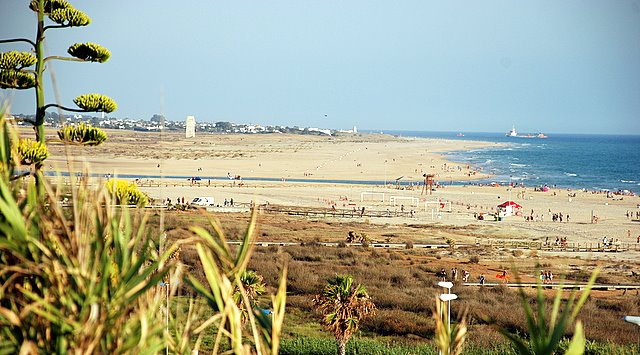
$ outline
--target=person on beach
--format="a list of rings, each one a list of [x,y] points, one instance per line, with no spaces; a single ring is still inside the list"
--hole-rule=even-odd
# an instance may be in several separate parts
[[[479,281],[480,285],[484,285],[485,283],[485,277],[483,273],[481,276],[480,274],[480,278]]]

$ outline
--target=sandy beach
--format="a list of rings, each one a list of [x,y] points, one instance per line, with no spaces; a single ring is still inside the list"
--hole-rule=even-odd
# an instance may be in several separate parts
[[[380,226],[419,224],[454,227],[446,228],[446,233],[416,234],[414,242],[441,242],[449,237],[459,243],[472,243],[481,238],[554,242],[558,238],[566,237],[568,242],[597,243],[605,238],[623,243],[636,243],[640,230],[640,222],[627,217],[627,212],[639,212],[640,196],[608,196],[587,191],[554,189],[537,193],[532,187],[484,186],[447,186],[448,181],[488,177],[480,171],[445,160],[439,153],[446,151],[487,147],[495,143],[432,139],[411,139],[380,135],[357,135],[333,137],[290,135],[199,135],[194,139],[185,139],[183,135],[175,133],[145,133],[125,131],[108,131],[109,139],[102,147],[70,148],[75,167],[85,162],[92,173],[161,176],[183,176],[223,177],[192,184],[186,179],[139,179],[140,188],[158,202],[168,199],[175,203],[179,197],[189,201],[198,196],[211,196],[222,206],[225,199],[241,203],[253,201],[263,204],[349,210],[414,211],[414,217],[372,218],[366,221]],[[420,181],[424,173],[434,174],[443,185],[427,196],[418,185],[412,189],[394,186],[396,178]],[[501,221],[476,219],[477,215],[495,212],[497,205],[511,199],[521,205],[521,216],[508,217]],[[346,184],[286,181],[293,178],[315,180],[387,180],[387,185]],[[60,145],[51,144],[52,156],[48,161],[50,168],[65,170],[64,148]],[[636,251],[621,253],[582,255],[587,257],[637,260],[640,255]],[[229,180],[227,174],[244,177],[271,178],[276,181]],[[563,214],[563,222],[552,222],[552,214]],[[592,216],[597,216],[597,223],[592,223]],[[446,208],[438,209],[442,202]]]
[[[143,133],[130,131],[108,130],[109,140],[99,147],[74,147],[70,153],[76,162],[86,162],[91,172],[103,174],[128,174],[176,176],[210,176],[225,177],[229,174],[233,176],[282,179],[365,180],[392,181],[400,177],[404,180],[421,181],[424,173],[436,174],[436,178],[443,181],[472,179],[486,177],[481,171],[476,171],[470,167],[448,162],[437,153],[446,151],[473,149],[490,146],[494,143],[454,140],[407,138],[398,138],[386,135],[348,135],[335,137],[299,135],[225,135],[201,134],[194,138],[186,139],[182,133]],[[65,168],[64,150],[61,145],[51,144],[52,157],[48,161],[52,169]],[[53,130],[49,136],[54,142]]]

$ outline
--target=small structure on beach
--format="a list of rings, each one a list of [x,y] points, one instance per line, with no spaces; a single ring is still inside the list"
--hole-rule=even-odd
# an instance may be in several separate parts
[[[513,201],[507,201],[497,206],[499,209],[499,215],[503,217],[507,216],[520,215],[522,214],[521,209],[522,211],[522,206],[517,203]]]
[[[431,195],[433,187],[435,174],[423,174],[424,179],[425,177],[423,189],[421,193],[421,195],[425,193],[426,190],[426,194]]]
[[[195,117],[193,116],[187,116],[186,118],[186,122],[185,127],[186,125],[186,130],[185,134],[186,138],[191,138],[195,137]]]

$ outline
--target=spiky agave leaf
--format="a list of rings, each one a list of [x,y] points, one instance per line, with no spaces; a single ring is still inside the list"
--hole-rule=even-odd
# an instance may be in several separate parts
[[[76,126],[68,125],[57,131],[58,136],[63,142],[72,143],[76,143],[93,146],[98,145],[105,141],[107,137],[106,133],[101,129],[87,124],[83,122]]]
[[[33,73],[29,73],[16,70],[8,69],[0,70],[0,89],[28,89],[33,88],[36,84],[35,76]]]
[[[566,302],[562,300],[563,294],[562,287],[556,292],[549,321],[547,321],[546,304],[540,281],[537,282],[537,297],[535,310],[530,306],[528,297],[521,288],[519,292],[525,314],[529,334],[528,344],[519,334],[514,334],[503,328],[498,329],[512,344],[519,354],[555,354],[568,326],[576,320],[578,314],[589,294],[599,272],[599,267],[593,272],[580,298],[576,301],[576,291],[572,290]],[[581,325],[578,321],[571,343],[571,348],[574,352],[584,348],[585,341]],[[560,303],[564,303],[562,309]]]
[[[104,63],[110,58],[111,52],[106,48],[100,45],[90,42],[85,43],[76,43],[68,48],[68,53],[74,57],[87,61]]]
[[[86,26],[91,23],[91,18],[83,12],[72,7],[53,10],[49,15],[49,18],[54,22],[59,24],[63,26],[75,27]]]
[[[155,252],[152,236],[147,233],[144,215],[141,220],[130,217],[125,208],[120,214],[115,208],[104,208],[110,204],[109,195],[102,191],[89,190],[86,184],[81,185],[74,195],[73,211],[64,210],[58,203],[60,195],[45,181],[45,204],[37,195],[35,183],[29,184],[26,198],[12,195],[6,179],[0,179],[0,263],[0,282],[3,286],[2,305],[7,311],[1,312],[12,318],[19,314],[20,325],[8,322],[0,315],[1,353],[18,353],[30,343],[34,350],[26,353],[98,353],[102,354],[157,353],[164,348],[163,324],[158,310],[163,300],[162,293],[155,292],[155,288],[170,266],[167,260],[174,247],[160,255]],[[110,282],[112,274],[119,282]]]
[[[48,156],[48,151],[46,146],[44,143],[30,139],[20,139],[18,143],[17,150],[18,154],[20,158],[21,164],[26,165],[31,165],[36,163],[40,163],[45,160]]]
[[[451,328],[448,328],[449,321],[442,318],[441,314],[444,314],[444,302],[437,297],[436,298],[436,308],[433,314],[433,317],[435,321],[435,338],[436,344],[439,349],[441,354],[446,355],[458,355],[462,353],[463,348],[467,333],[466,318],[466,312],[464,313],[458,323],[453,325]]]
[[[73,100],[76,105],[82,109],[87,111],[94,112],[104,112],[109,113],[114,111],[117,109],[117,105],[115,101],[109,97],[104,95],[93,93],[95,94],[87,94],[81,95],[77,97]]]
[[[9,51],[11,52],[0,52],[0,69],[4,69],[19,70],[23,68],[32,66],[32,65],[36,64],[37,60],[36,56],[29,52]]]

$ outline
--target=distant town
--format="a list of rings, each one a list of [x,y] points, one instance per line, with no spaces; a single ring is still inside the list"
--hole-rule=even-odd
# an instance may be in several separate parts
[[[70,115],[64,115],[62,119],[56,112],[48,112],[45,121],[45,126],[56,127],[60,127],[66,124],[73,124],[84,122],[93,126],[105,129],[116,129],[151,132],[168,131],[184,132],[186,129],[186,120],[180,121],[173,121],[164,119],[162,115],[154,114],[149,120],[124,118],[104,117],[98,117],[80,114]],[[358,133],[355,125],[352,130],[336,130],[323,128],[307,127],[270,125],[266,126],[255,124],[238,124],[224,121],[214,122],[195,122],[195,130],[198,132],[204,132],[226,134],[258,134],[275,133],[290,134],[323,135],[349,134]],[[35,121],[35,115],[15,114],[13,117],[16,121],[18,125],[29,125],[28,121]]]

